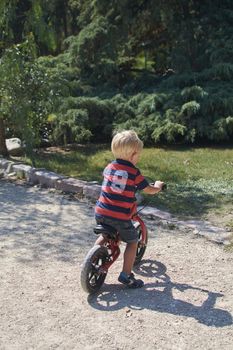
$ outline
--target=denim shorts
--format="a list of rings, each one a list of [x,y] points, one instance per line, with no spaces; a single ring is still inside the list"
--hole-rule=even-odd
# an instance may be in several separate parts
[[[138,234],[131,220],[125,221],[113,219],[106,217],[96,217],[96,220],[97,224],[105,224],[111,226],[116,229],[119,233],[121,240],[127,243],[131,243],[139,241],[138,240]]]

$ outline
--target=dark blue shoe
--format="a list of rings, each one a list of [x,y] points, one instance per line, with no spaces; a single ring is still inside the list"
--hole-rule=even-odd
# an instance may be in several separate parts
[[[128,276],[125,272],[121,272],[118,278],[118,281],[130,288],[139,288],[143,287],[144,283],[143,281],[139,279],[135,279],[134,274],[132,273],[129,275]]]

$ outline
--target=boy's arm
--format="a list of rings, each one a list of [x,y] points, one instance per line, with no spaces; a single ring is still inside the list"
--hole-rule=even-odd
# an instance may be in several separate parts
[[[152,194],[152,195],[157,193],[161,191],[164,184],[164,182],[158,181],[156,181],[153,185],[149,185],[145,188],[143,190],[144,193],[148,194]]]

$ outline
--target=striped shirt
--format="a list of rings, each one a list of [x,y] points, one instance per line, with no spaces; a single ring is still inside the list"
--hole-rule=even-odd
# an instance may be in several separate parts
[[[135,195],[136,190],[142,190],[148,186],[149,184],[145,178],[141,174],[139,169],[134,166],[131,162],[121,159],[117,159],[106,166],[103,172],[103,181],[100,196],[96,204],[95,211],[96,217],[108,217],[120,220],[126,221],[131,219],[131,215],[132,209],[136,200]]]

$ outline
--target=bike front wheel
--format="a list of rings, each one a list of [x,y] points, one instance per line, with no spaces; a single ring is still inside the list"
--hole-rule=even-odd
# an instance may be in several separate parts
[[[146,227],[145,230],[146,230],[145,241],[146,242],[142,243],[142,225],[141,227],[140,223],[136,223],[135,226],[136,231],[138,235],[138,243],[137,247],[136,256],[134,264],[134,266],[138,265],[141,262],[142,258],[143,257],[146,250],[148,239],[148,233]]]
[[[90,250],[85,259],[82,267],[81,274],[81,283],[82,287],[87,293],[92,294],[97,292],[101,287],[107,275],[107,271],[103,269],[103,266],[108,259],[109,256],[107,248],[102,246],[96,245]]]

